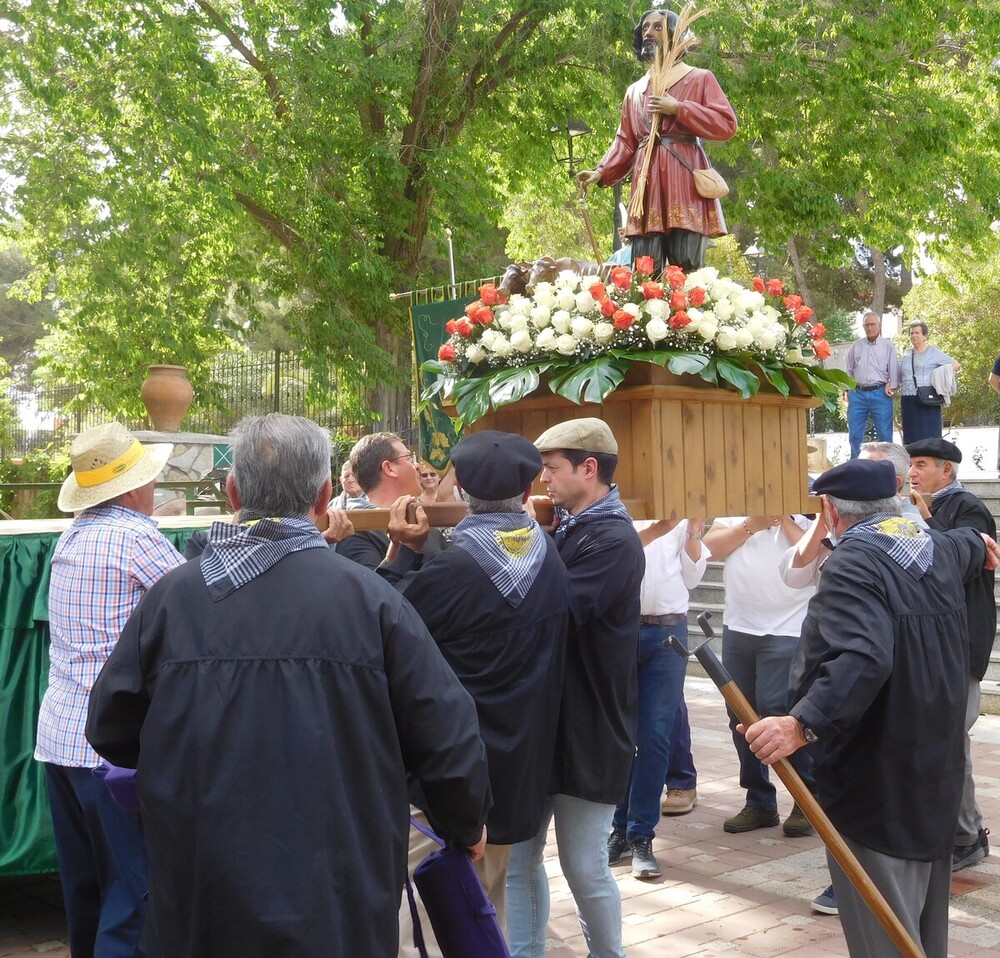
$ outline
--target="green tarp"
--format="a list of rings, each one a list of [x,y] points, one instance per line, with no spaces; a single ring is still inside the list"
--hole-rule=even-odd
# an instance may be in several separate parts
[[[38,710],[48,679],[48,593],[51,556],[59,537],[57,532],[4,536],[0,528],[0,876],[54,872],[57,868],[43,769],[33,758]],[[180,551],[193,529],[163,529],[165,535]]]

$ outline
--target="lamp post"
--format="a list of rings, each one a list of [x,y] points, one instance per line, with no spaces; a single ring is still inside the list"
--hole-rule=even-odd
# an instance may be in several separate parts
[[[589,134],[593,131],[582,121],[572,118],[567,114],[564,126],[554,125],[550,128],[550,135],[556,135],[565,132],[567,148],[567,157],[556,157],[557,162],[568,162],[568,172],[570,179],[574,178],[577,171],[574,166],[573,141],[575,137]]]
[[[756,275],[759,273],[760,265],[765,255],[764,251],[758,247],[755,240],[744,252],[744,256],[748,263],[751,274]]]

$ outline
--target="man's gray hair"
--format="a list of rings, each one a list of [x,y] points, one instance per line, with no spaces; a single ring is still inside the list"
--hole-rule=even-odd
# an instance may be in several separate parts
[[[850,500],[843,499],[827,494],[827,500],[837,511],[842,519],[849,524],[868,518],[878,513],[886,513],[892,515],[901,515],[900,500],[895,496],[888,498],[864,501]]]
[[[860,448],[861,452],[869,453],[869,458],[888,461],[892,463],[897,477],[907,482],[910,465],[910,456],[904,447],[896,443],[880,441],[863,443]]]
[[[470,514],[501,513],[523,513],[523,495],[518,495],[510,498],[498,500],[486,500],[477,498],[465,492],[465,498],[468,505]]]
[[[275,413],[257,417],[247,417],[236,426],[230,437],[233,462],[231,473],[242,508],[275,516],[291,516],[306,515],[314,505],[325,482],[331,479],[331,445],[328,433],[308,419]]]

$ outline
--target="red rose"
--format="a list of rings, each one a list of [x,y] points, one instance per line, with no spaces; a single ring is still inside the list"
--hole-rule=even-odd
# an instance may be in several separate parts
[[[635,268],[636,272],[642,275],[652,275],[654,271],[655,267],[653,258],[649,256],[640,256],[635,261]]]
[[[663,286],[659,283],[647,281],[640,284],[645,300],[657,299],[661,299],[665,297],[665,292]]]
[[[795,310],[794,319],[797,324],[802,325],[808,322],[810,318],[814,315],[814,311],[809,307],[805,306],[801,306]]]
[[[680,288],[686,283],[686,276],[684,272],[680,267],[670,266],[667,270],[667,280],[670,287],[675,290]]]
[[[671,295],[669,301],[670,308],[673,310],[683,310],[687,305],[687,297],[683,290],[677,289]]]
[[[454,335],[456,331],[457,327],[457,319],[451,319],[446,322],[445,327],[446,332],[450,335]]]
[[[617,307],[615,303],[610,298],[606,298],[601,303],[600,310],[602,315],[606,318],[611,318],[615,314]]]
[[[500,300],[500,296],[495,283],[488,283],[479,287],[478,291],[483,304],[487,306],[495,306]]]
[[[631,284],[631,272],[627,267],[619,266],[612,269],[610,275],[611,282],[619,289],[626,290],[630,288]]]
[[[783,295],[783,282],[779,279],[769,279],[766,284],[766,291],[769,295],[777,297]]]
[[[831,348],[829,343],[824,339],[818,339],[814,341],[813,346],[816,356],[821,360],[825,360],[829,358],[831,354]]]
[[[803,304],[801,297],[797,295],[789,295],[784,297],[783,301],[786,308],[793,311]]]
[[[456,351],[454,346],[450,343],[446,343],[439,348],[438,355],[439,360],[446,362],[451,362],[455,359]]]
[[[826,327],[820,323],[816,323],[809,329],[809,335],[815,339],[823,337],[826,331]]]
[[[619,309],[614,312],[613,323],[616,329],[623,330],[627,329],[634,323],[634,318],[632,314],[622,309]]]
[[[477,300],[465,306],[465,313],[469,318],[473,317],[477,309],[481,308],[483,304],[482,300]]]
[[[462,338],[468,338],[472,333],[473,327],[471,322],[468,319],[464,318],[458,320],[456,324],[456,331]]]
[[[669,318],[669,325],[675,329],[681,329],[690,324],[691,320],[687,313],[683,310],[675,313]]]
[[[494,320],[494,315],[492,310],[487,306],[481,306],[475,313],[473,319],[480,324],[486,326],[491,325]]]
[[[755,276],[752,280],[753,288],[757,291],[762,294],[765,292],[765,284],[763,278],[759,276]]]
[[[687,296],[689,305],[696,307],[700,307],[703,303],[707,294],[703,288],[699,287],[696,287],[688,292]]]
[[[597,302],[603,301],[607,296],[607,291],[605,285],[599,282],[593,284],[589,287],[589,291],[593,299]]]

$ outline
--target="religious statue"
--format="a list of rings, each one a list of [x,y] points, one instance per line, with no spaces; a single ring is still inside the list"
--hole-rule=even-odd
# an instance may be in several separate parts
[[[703,266],[709,237],[727,233],[719,198],[705,198],[696,190],[694,172],[712,167],[701,145],[701,138],[722,142],[731,138],[738,127],[735,114],[713,73],[680,62],[694,41],[685,28],[693,18],[660,9],[645,13],[633,31],[633,48],[639,61],[647,66],[648,74],[628,88],[622,106],[620,124],[614,141],[595,170],[583,171],[576,176],[582,191],[594,183],[609,187],[632,172],[632,194],[625,231],[632,243],[633,257],[652,256],[658,273],[669,263],[690,270]],[[650,131],[656,127],[656,142],[647,147]]]

